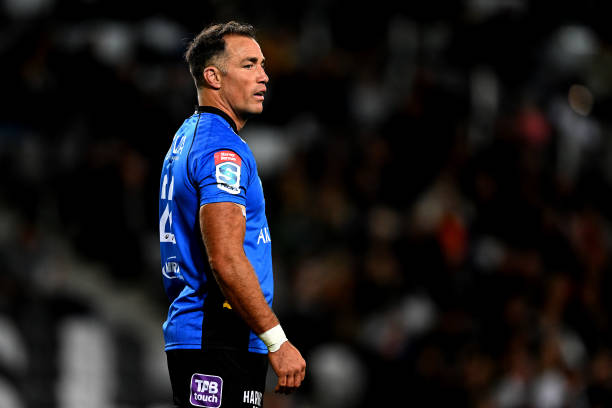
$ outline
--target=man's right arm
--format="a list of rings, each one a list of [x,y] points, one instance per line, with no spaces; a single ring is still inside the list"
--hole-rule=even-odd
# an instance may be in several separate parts
[[[200,208],[200,226],[210,265],[214,276],[222,292],[232,307],[255,333],[259,335],[279,325],[279,321],[265,299],[255,272],[244,251],[243,245],[246,226],[245,220],[241,208],[233,203],[223,202],[207,204]],[[299,387],[305,375],[305,362],[300,353],[289,341],[285,341],[277,351],[268,353],[270,363],[279,379],[276,389],[277,392],[288,393]]]

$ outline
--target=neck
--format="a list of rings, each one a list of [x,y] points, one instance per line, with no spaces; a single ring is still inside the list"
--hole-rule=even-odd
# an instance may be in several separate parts
[[[238,132],[245,126],[246,120],[238,115],[230,106],[226,101],[221,98],[217,92],[207,92],[204,90],[198,90],[198,104],[201,106],[211,106],[219,109],[224,112],[233,120],[236,125]]]

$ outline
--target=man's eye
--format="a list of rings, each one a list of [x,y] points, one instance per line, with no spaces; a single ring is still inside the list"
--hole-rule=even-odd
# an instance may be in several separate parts
[[[243,66],[245,67],[243,68],[252,68],[253,66],[253,64],[247,64]]]

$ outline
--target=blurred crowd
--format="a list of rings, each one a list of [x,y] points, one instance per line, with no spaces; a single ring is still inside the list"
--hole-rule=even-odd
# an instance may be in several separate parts
[[[612,9],[605,1],[555,2],[554,6],[527,0],[479,0],[360,4],[346,1],[274,2],[266,5],[213,1],[170,5],[91,0],[1,0],[0,5],[3,104],[0,113],[0,258],[0,407],[85,407],[166,408],[170,400],[161,330],[167,306],[160,275],[157,210],[160,166],[175,131],[197,104],[193,83],[182,55],[189,40],[208,23],[235,19],[255,24],[270,78],[264,114],[251,120],[241,133],[255,153],[264,187],[274,253],[276,284],[275,308],[291,341],[301,349],[309,366],[304,389],[290,397],[266,394],[266,406],[273,408],[341,408],[375,406],[510,408],[594,408],[612,406],[612,299],[612,257],[612,31],[605,19]]]

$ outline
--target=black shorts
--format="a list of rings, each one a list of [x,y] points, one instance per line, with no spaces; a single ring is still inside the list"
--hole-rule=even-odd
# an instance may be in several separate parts
[[[237,408],[259,408],[263,407],[263,401],[268,363],[267,355],[243,351],[219,349],[215,350],[170,350],[166,352],[170,379],[173,392],[173,400],[176,407]]]

